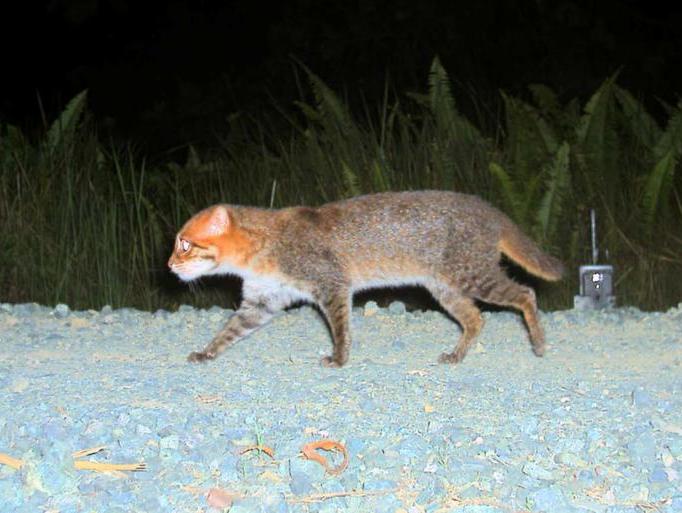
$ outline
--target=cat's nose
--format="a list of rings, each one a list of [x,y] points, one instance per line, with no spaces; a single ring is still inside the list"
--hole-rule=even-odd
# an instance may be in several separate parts
[[[170,270],[171,269],[172,271],[173,265],[173,256],[171,256],[168,261],[167,264]]]

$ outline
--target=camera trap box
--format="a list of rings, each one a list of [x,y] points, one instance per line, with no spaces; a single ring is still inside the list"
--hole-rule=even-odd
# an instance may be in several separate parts
[[[574,297],[574,308],[579,309],[595,309],[615,307],[615,297],[613,294],[613,266],[609,265],[604,265],[593,264],[579,266],[580,294]]]

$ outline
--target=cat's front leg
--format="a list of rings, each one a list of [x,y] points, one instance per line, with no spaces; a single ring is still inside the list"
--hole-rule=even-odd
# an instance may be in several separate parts
[[[240,307],[230,318],[227,322],[224,327],[202,351],[192,352],[188,357],[188,361],[193,362],[204,362],[215,358],[229,346],[238,340],[250,334],[265,324],[273,317],[277,310],[272,307],[269,303],[261,300],[250,299],[244,298]]]

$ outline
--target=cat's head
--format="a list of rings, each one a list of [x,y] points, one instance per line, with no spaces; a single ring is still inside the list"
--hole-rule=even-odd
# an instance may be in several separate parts
[[[230,273],[235,259],[238,255],[241,237],[233,225],[233,220],[229,208],[223,205],[218,205],[202,211],[191,218],[180,231],[176,238],[174,250],[168,261],[168,265],[171,271],[184,281],[191,281],[206,275]]]

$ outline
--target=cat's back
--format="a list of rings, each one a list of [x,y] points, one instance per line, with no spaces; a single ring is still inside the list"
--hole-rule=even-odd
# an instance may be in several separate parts
[[[428,190],[413,191],[387,192],[363,195],[322,205],[317,210],[322,213],[338,210],[346,214],[345,219],[356,221],[363,218],[370,219],[382,218],[388,221],[404,222],[409,216],[416,217],[429,216],[450,217],[465,214],[476,214],[490,216],[496,209],[477,196],[450,191]]]
[[[370,194],[325,204],[319,207],[296,207],[283,211],[283,230],[280,242],[297,252],[329,250],[340,258],[357,260],[412,255],[440,254],[447,245],[465,240],[470,244],[488,246],[496,244],[506,216],[476,196],[446,191],[425,190]]]
[[[421,191],[388,192],[365,195],[326,204],[314,210],[340,235],[357,235],[376,239],[408,237],[405,242],[417,236],[422,239],[431,235],[442,237],[454,231],[469,232],[484,232],[490,230],[507,221],[506,215],[476,196],[448,191],[425,190]]]

